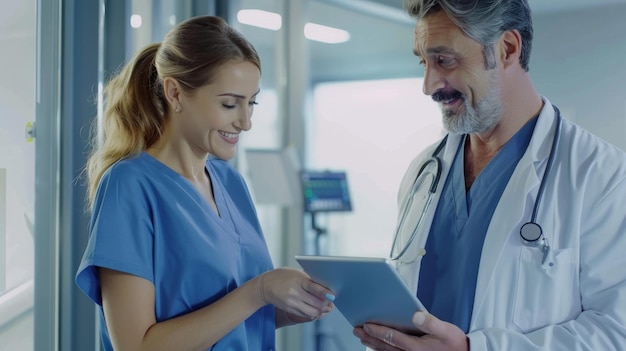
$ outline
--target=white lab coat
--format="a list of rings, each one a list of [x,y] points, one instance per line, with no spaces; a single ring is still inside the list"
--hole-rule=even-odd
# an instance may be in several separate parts
[[[530,220],[534,203],[549,154],[556,124],[556,118],[552,105],[544,98],[545,105],[540,114],[529,146],[515,169],[494,213],[485,238],[478,274],[469,336],[471,351],[518,351],[541,350],[560,351],[591,350],[595,351],[626,350],[626,153],[562,118],[561,138],[538,212],[537,221],[541,226],[551,248],[551,255],[543,266],[541,249],[523,246],[519,232],[521,226]],[[415,240],[413,249],[425,247],[430,224],[452,161],[460,141],[460,136],[451,135],[442,154],[443,172],[439,187],[427,214],[423,228]],[[411,164],[401,183],[398,199],[400,210],[424,160],[431,155],[436,143],[417,157]],[[420,264],[420,260],[408,265],[399,265],[398,270],[414,293],[417,289]],[[409,214],[407,222],[415,223]]]

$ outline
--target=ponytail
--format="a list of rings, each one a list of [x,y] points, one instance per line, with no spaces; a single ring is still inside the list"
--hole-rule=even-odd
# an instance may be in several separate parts
[[[163,132],[166,104],[161,83],[155,65],[155,56],[161,44],[156,43],[148,46],[138,53],[133,60],[108,82],[104,90],[104,111],[102,124],[103,140],[102,145],[98,145],[97,132],[93,134],[92,152],[88,159],[86,167],[88,182],[88,204],[92,207],[98,185],[105,171],[119,160],[138,154],[156,142]],[[97,122],[95,121],[93,131],[97,131]]]

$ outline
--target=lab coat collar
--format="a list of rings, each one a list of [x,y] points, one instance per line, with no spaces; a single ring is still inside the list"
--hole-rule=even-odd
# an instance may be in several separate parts
[[[544,105],[539,115],[530,143],[528,147],[531,153],[532,159],[536,166],[538,180],[544,174],[540,172],[542,167],[538,167],[537,163],[542,163],[547,160],[550,153],[556,127],[557,118],[554,107],[547,98],[543,97]]]

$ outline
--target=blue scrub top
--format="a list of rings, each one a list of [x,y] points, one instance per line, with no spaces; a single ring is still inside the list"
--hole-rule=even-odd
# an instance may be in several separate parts
[[[211,179],[219,216],[215,212],[188,180],[145,152],[137,156],[117,162],[103,176],[96,195],[90,226],[90,238],[76,277],[76,282],[80,289],[98,304],[101,321],[101,336],[104,350],[113,350],[102,313],[100,284],[97,267],[105,267],[141,277],[153,283],[155,288],[155,312],[158,323],[190,312],[211,304],[247,281],[273,268],[271,260],[249,192],[241,175],[225,161],[214,159],[207,161],[206,169]],[[275,329],[274,306],[268,305],[259,310],[214,345],[210,350],[271,350],[275,348]]]
[[[484,239],[493,214],[503,192],[517,164],[525,152],[530,141],[537,120],[536,116],[510,139],[480,173],[466,193],[464,171],[464,146],[465,138],[462,138],[446,181],[435,214],[425,248],[427,254],[422,258],[417,295],[429,312],[440,319],[454,324],[467,333],[469,329],[473,307],[478,270]]]

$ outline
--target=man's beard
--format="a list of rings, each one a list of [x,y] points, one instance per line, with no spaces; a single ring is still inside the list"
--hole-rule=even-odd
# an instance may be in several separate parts
[[[500,121],[503,111],[500,92],[495,83],[495,75],[491,75],[487,95],[478,101],[475,108],[471,105],[466,96],[456,90],[451,92],[433,94],[433,99],[438,102],[452,98],[462,98],[464,107],[463,111],[459,114],[451,110],[445,110],[442,105],[443,125],[446,130],[453,134],[475,134],[482,133],[494,127]]]

